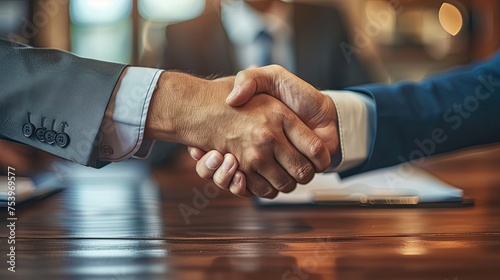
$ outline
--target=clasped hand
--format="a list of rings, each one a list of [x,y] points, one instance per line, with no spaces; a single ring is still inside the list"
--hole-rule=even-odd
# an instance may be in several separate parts
[[[217,140],[220,145],[212,150],[200,146],[188,148],[191,156],[197,161],[197,173],[204,179],[211,180],[222,189],[226,189],[239,196],[246,197],[254,195],[262,197],[273,198],[280,192],[289,192],[295,189],[297,183],[306,184],[313,178],[315,172],[322,172],[331,164],[339,163],[340,157],[337,116],[335,106],[331,99],[280,66],[274,65],[242,71],[236,76],[230,95],[226,98],[227,106],[219,115],[224,119],[231,117],[223,112],[231,109],[243,114],[245,118],[234,119],[229,125],[220,125],[216,134],[228,136]],[[248,130],[249,134],[240,134],[239,130]]]

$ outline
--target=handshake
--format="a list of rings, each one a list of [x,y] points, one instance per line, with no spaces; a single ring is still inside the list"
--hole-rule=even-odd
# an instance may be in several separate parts
[[[278,65],[241,71],[237,76],[208,80],[177,72],[132,67],[127,70],[125,65],[86,60],[64,52],[40,50],[0,39],[0,57],[5,58],[0,64],[0,68],[11,75],[0,76],[1,91],[0,98],[0,138],[18,142],[82,164],[98,167],[108,162],[123,160],[133,155],[142,156],[151,142],[143,143],[142,138],[182,143],[188,146],[191,156],[198,161],[197,171],[203,178],[213,180],[220,187],[240,196],[274,197],[280,192],[292,192],[298,183],[304,184],[310,181],[316,172],[321,172],[330,167],[349,175],[472,146],[499,142],[500,96],[500,54],[494,55],[491,59],[427,78],[417,83],[405,81],[391,85],[373,84],[351,88],[349,92],[321,92]],[[24,133],[21,128],[26,124],[26,111],[43,120],[45,116],[71,122],[70,135],[72,140],[64,147],[49,145]],[[18,162],[18,166],[31,166],[32,154],[12,149],[0,161],[7,159],[9,163],[19,154],[28,160]],[[102,154],[99,146],[104,141],[116,145],[115,154],[111,157]],[[70,77],[78,75],[78,79],[55,79],[45,73],[63,73]]]
[[[189,146],[190,155],[197,161],[197,172],[203,179],[212,179],[216,185],[242,197],[255,196],[273,198],[280,192],[288,193],[296,188],[297,183],[306,184],[313,178],[315,172],[325,171],[329,166],[338,164],[341,158],[336,107],[331,98],[321,93],[315,88],[278,65],[264,67],[241,71],[236,77],[221,78],[209,81],[173,72],[165,72],[160,79],[156,93],[153,95],[147,120],[145,137],[179,142]]]

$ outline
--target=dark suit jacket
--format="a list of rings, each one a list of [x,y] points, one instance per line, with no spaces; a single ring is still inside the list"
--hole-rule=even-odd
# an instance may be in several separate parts
[[[81,58],[66,52],[49,49],[37,49],[0,39],[0,138],[18,142],[37,148],[84,165],[97,166],[101,164],[97,162],[97,142],[98,132],[108,103],[125,65],[104,62]],[[64,147],[39,141],[34,134],[27,138],[22,126],[28,122],[28,113],[31,113],[31,122],[37,129],[42,127],[42,117],[46,117],[44,127],[59,133],[63,130],[61,123],[66,122],[67,126],[64,131],[68,135],[69,143]],[[54,120],[55,126],[51,128]]]
[[[349,64],[339,47],[342,42],[349,43],[350,39],[347,35],[345,25],[338,11],[331,7],[294,3],[293,23],[296,61],[296,74],[301,78],[321,89],[338,89],[348,86],[371,82],[364,68],[355,56]],[[167,26],[167,45],[163,68],[170,69],[178,69],[182,71],[204,76],[214,75],[233,75],[238,72],[234,50],[221,21],[220,11],[214,9],[195,19]]]
[[[343,176],[400,163],[406,161],[471,146],[496,142],[500,142],[500,53],[488,61],[471,65],[432,77],[419,83],[403,82],[390,85],[371,85],[349,88],[368,94],[374,98],[376,105],[376,133],[369,159],[361,166],[342,174]]]

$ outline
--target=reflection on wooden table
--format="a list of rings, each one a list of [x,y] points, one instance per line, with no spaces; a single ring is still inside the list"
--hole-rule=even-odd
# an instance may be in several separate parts
[[[16,247],[17,267],[15,275],[8,271],[6,262],[0,270],[0,279],[270,279],[497,279],[500,271],[500,149],[497,145],[425,160],[420,165],[442,179],[464,190],[466,195],[475,199],[475,206],[466,208],[397,209],[343,208],[290,208],[258,209],[253,207],[250,200],[238,198],[217,189],[194,175],[191,161],[183,154],[175,167],[153,171],[155,181],[148,179],[148,169],[117,165],[110,167],[106,176],[88,168],[73,177],[67,190],[46,199],[18,209],[18,220],[16,230]],[[5,243],[7,232],[2,229],[0,247],[4,261],[9,246]],[[5,221],[7,211],[2,211],[0,218]]]

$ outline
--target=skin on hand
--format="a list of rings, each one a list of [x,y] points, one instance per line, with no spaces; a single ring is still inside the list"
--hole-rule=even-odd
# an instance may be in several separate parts
[[[238,163],[236,158],[231,154],[222,155],[222,154],[215,150],[207,153],[197,148],[188,147],[189,155],[199,162],[197,162],[196,170],[200,177],[208,180],[212,180],[218,186],[223,189],[228,190],[234,194],[241,197],[251,197],[252,195],[246,188],[246,181],[245,176],[242,172],[238,170]]]
[[[276,98],[285,104],[310,128],[325,142],[330,153],[335,155],[339,153],[338,120],[335,106],[330,98],[324,95],[311,85],[297,77],[297,76],[278,65],[272,65],[264,67],[244,70],[239,72],[235,79],[234,87],[226,101],[229,106],[240,106],[246,103],[255,95],[261,93],[266,93]]]
[[[301,118],[326,144],[330,153],[336,161],[332,164],[338,164],[341,158],[339,146],[338,125],[337,115],[335,106],[330,98],[322,94],[312,86],[286,70],[282,67],[277,65],[273,65],[265,67],[249,69],[242,71],[236,76],[234,88],[226,101],[230,106],[240,106],[250,100],[255,94],[262,93],[266,93],[273,96],[281,101],[285,104]],[[197,166],[207,166],[207,162],[208,156],[204,156],[205,152],[200,149],[190,147],[190,153],[195,160],[199,160]],[[229,177],[231,173],[222,173],[217,169],[205,168],[198,168],[198,174],[206,179],[210,179],[216,174],[219,176],[223,175]],[[222,154],[216,151],[209,151],[213,161],[211,164],[220,166],[222,163]],[[216,184],[222,188],[227,188],[226,182],[230,182],[230,178],[217,178],[213,177]]]
[[[234,155],[234,162],[238,164],[238,169],[245,174],[248,191],[252,194],[263,197],[275,197],[279,191],[290,192],[296,187],[296,183],[308,183],[314,175],[314,170],[324,170],[329,166],[330,158],[326,146],[292,111],[279,101],[267,95],[257,96],[245,104],[236,108],[228,106],[225,102],[227,94],[233,87],[233,78],[228,78],[209,81],[178,73],[164,72],[160,78],[157,89],[153,95],[146,123],[145,137],[177,142],[202,148],[204,150],[216,150]],[[234,167],[226,171],[214,172],[220,183],[227,184],[233,179],[223,179],[226,174],[232,174],[237,171]],[[234,191],[239,195],[244,196],[249,194],[242,191]],[[227,155],[228,161],[233,157]]]

